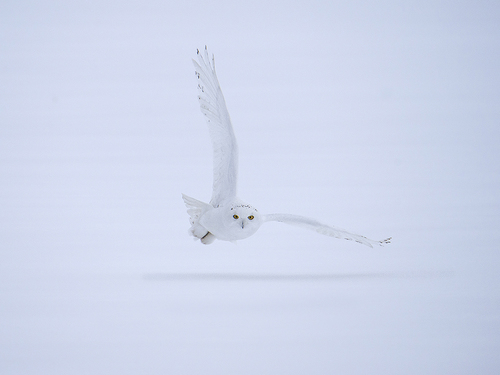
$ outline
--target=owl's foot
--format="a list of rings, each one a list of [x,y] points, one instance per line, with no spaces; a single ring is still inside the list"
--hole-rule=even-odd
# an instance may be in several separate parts
[[[208,232],[207,233],[207,234],[200,239],[201,242],[206,245],[210,244],[214,242],[216,238],[212,233]]]

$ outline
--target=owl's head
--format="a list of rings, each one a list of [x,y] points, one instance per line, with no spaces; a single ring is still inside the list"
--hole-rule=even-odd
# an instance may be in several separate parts
[[[225,225],[231,229],[232,234],[236,237],[235,240],[244,239],[254,234],[259,228],[262,223],[262,218],[259,212],[253,207],[247,204],[240,204],[229,208],[227,215],[225,218]]]

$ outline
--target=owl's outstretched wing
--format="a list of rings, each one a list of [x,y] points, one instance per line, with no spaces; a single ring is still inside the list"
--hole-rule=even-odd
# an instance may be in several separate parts
[[[238,151],[236,139],[233,130],[230,118],[215,70],[215,64],[213,56],[210,60],[206,46],[203,52],[197,51],[198,61],[193,60],[198,80],[198,89],[199,93],[198,97],[201,111],[204,115],[207,121],[213,148],[213,190],[212,197],[210,204],[216,207],[226,201],[236,197],[237,183]]]
[[[345,230],[324,224],[313,219],[297,215],[283,214],[271,214],[263,216],[263,221],[276,221],[309,229],[324,235],[341,239],[351,240],[371,247],[374,245],[382,246],[385,244],[390,243],[391,238],[386,238],[388,239],[378,241],[369,239],[363,236],[351,233]]]

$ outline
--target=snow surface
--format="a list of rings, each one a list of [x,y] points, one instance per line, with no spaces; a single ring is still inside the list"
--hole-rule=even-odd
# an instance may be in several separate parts
[[[487,1],[326,2],[135,1],[3,1],[0,10],[0,374],[498,374],[500,370],[500,217],[500,69],[500,4]],[[205,201],[211,196],[211,153],[208,133],[196,99],[196,81],[190,60],[205,43],[216,56],[216,65],[240,147],[240,196],[265,213],[286,212],[308,216],[375,238],[394,237],[392,245],[374,249],[274,223],[263,226],[256,235],[235,245],[218,241],[207,247],[191,240],[181,192]]]

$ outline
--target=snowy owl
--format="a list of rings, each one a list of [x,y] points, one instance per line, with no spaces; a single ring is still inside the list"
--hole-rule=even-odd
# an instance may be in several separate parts
[[[198,61],[193,60],[196,76],[198,80],[198,98],[201,110],[207,121],[213,148],[213,189],[210,204],[205,203],[182,194],[182,196],[187,207],[191,225],[189,232],[195,239],[200,239],[203,244],[210,244],[216,239],[233,242],[244,239],[254,234],[264,222],[277,221],[313,230],[321,234],[341,239],[352,240],[371,247],[389,243],[391,238],[378,241],[372,240],[360,235],[354,234],[339,228],[327,225],[310,218],[296,215],[284,214],[273,214],[263,215],[255,208],[237,197],[238,148],[230,118],[215,70],[214,56],[210,59],[206,46],[203,52],[197,51]]]

